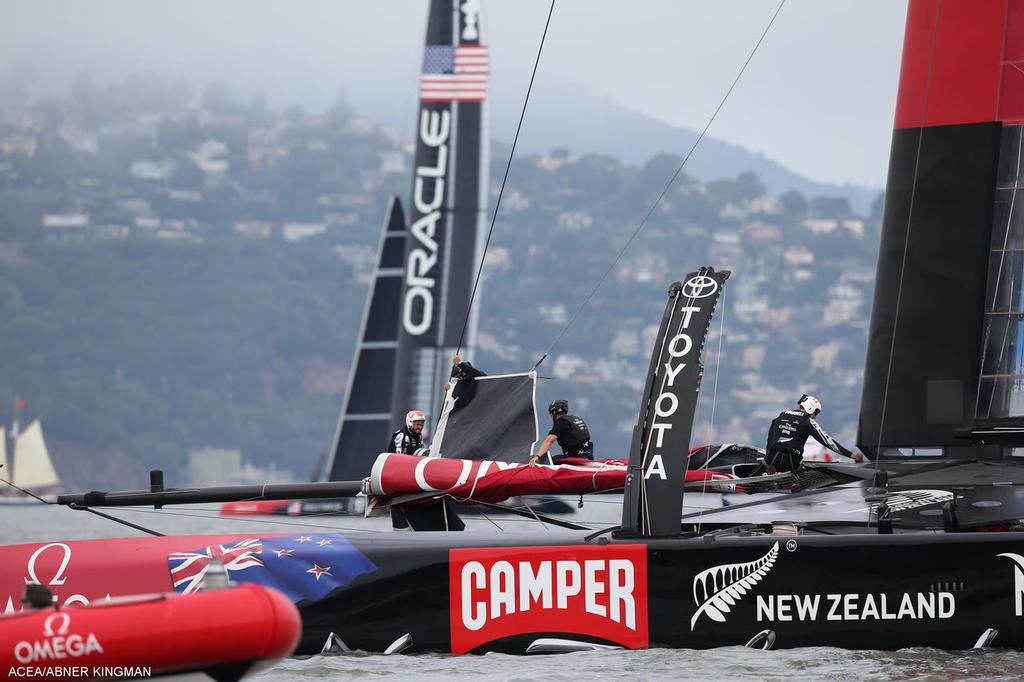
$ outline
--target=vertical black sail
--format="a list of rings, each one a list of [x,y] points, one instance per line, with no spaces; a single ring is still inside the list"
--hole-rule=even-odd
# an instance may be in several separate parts
[[[411,408],[425,411],[429,424],[438,418],[443,397],[442,388],[451,370],[451,356],[461,346],[465,354],[472,354],[476,335],[476,316],[470,314],[470,294],[480,261],[487,185],[486,132],[484,104],[489,66],[488,49],[482,40],[479,0],[433,0],[430,10],[420,87],[416,153],[399,333],[399,347],[391,412],[396,420]]]
[[[692,426],[703,370],[701,355],[714,309],[730,272],[704,267],[689,275],[683,283],[675,282],[668,292],[669,297],[652,354],[651,362],[640,406],[638,422],[634,429],[623,503],[622,533],[634,536],[670,536],[679,534],[683,491]]]
[[[371,282],[348,379],[348,385],[332,448],[329,472],[329,480],[356,480],[366,476],[376,455],[383,450],[393,428],[391,411],[393,383],[398,351],[398,333],[406,234],[406,226],[400,200],[393,196],[389,203],[378,250],[377,267]]]
[[[1015,190],[1020,182],[1020,124],[1024,108],[1024,73],[1019,66],[1024,53],[1024,4],[1019,0],[1000,0],[980,3],[963,0],[912,0],[909,5],[860,413],[858,444],[871,452],[979,457],[1000,456],[1001,448],[969,438],[979,421],[1020,415],[1024,406],[1013,408],[1023,378],[1019,348],[1022,314],[1020,290],[1024,229]]]
[[[450,370],[451,355],[461,346],[466,357],[471,355],[476,342],[476,315],[469,312],[470,294],[480,261],[487,187],[487,136],[484,104],[489,66],[488,48],[482,41],[480,0],[431,0],[420,81],[410,219],[406,224],[397,200],[392,201],[382,237],[378,269],[370,291],[334,443],[329,476],[333,480],[348,480],[368,475],[374,458],[386,447],[388,433],[404,423],[404,414],[413,408],[425,411],[430,425],[441,414],[442,388]]]

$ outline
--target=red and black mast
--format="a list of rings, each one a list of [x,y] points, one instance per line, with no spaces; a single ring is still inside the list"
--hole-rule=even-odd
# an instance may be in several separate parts
[[[1020,144],[1024,107],[1024,1],[912,0],[909,5],[864,380],[858,443],[869,450],[897,448],[960,457],[1000,457],[1001,445],[969,437],[983,420],[1013,417],[1015,387],[1024,376],[1020,361],[1022,247],[1024,243],[1024,223],[1019,216],[1024,202],[1014,200],[1021,181]]]

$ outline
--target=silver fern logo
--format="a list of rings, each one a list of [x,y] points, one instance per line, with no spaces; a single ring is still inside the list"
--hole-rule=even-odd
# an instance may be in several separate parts
[[[1020,616],[1024,615],[1024,556],[1013,553],[1001,553],[996,557],[1004,557],[1011,560],[1014,564],[1014,584],[1015,606],[1015,615]]]
[[[939,503],[943,503],[953,499],[953,492],[941,490],[921,489],[923,490],[909,490],[891,494],[886,498],[886,502],[891,512],[899,512]],[[852,510],[847,513],[854,513],[868,511],[873,514],[877,512],[878,504],[870,504],[870,506]]]
[[[693,579],[693,598],[698,607],[691,620],[691,632],[702,613],[717,622],[726,622],[726,615],[741,598],[766,576],[778,558],[779,550],[779,543],[775,542],[768,552],[755,561],[744,563],[723,564],[702,571]]]

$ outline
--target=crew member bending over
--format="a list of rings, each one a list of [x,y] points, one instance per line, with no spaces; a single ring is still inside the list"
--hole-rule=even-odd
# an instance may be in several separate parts
[[[824,431],[814,418],[821,412],[822,406],[817,398],[805,394],[798,400],[798,409],[784,411],[772,421],[767,440],[765,464],[769,473],[797,471],[800,467],[805,443],[808,437],[812,437],[828,449],[853,459],[858,462],[863,461],[863,455],[848,449]]]
[[[387,452],[409,455],[415,454],[423,448],[422,435],[425,422],[425,416],[423,412],[418,410],[413,410],[406,413],[404,428],[400,428],[393,433],[387,447]]]
[[[459,354],[454,354],[453,359],[453,366],[450,378],[457,380],[453,389],[451,382],[445,383],[443,388],[445,392],[452,388],[452,396],[455,401],[454,409],[459,409],[468,405],[475,398],[477,377],[486,376],[486,373],[472,366],[470,362],[463,362]]]
[[[566,458],[578,458],[593,459],[593,445],[588,427],[582,419],[576,416],[568,414],[569,406],[567,400],[554,400],[549,405],[549,413],[552,418],[553,424],[549,433],[542,442],[537,452],[529,460],[529,466],[535,466],[541,457],[548,454],[550,448],[556,441],[562,450],[562,454],[551,459],[552,463],[557,464]]]

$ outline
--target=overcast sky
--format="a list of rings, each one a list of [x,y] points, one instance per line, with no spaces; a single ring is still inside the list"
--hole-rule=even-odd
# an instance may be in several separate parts
[[[427,5],[427,0],[296,0],[288,3],[245,0],[149,2],[138,0],[4,0],[0,34],[0,68],[30,69],[37,93],[64,94],[77,74],[87,70],[101,84],[135,73],[157,72],[190,80],[198,90],[212,81],[228,82],[240,96],[265,93],[274,105],[298,105],[314,110],[328,106],[341,93],[369,119],[384,113],[410,138]],[[906,4],[904,0],[788,0],[757,55],[709,133],[713,136],[758,151],[815,180],[882,187],[886,173]],[[778,5],[776,0],[558,0],[537,78],[543,82],[572,84],[655,118],[696,129],[703,127]],[[549,4],[548,0],[484,0],[484,27],[492,55],[492,106],[517,112],[494,120],[515,120],[524,95]],[[510,141],[515,131],[492,129],[492,137]]]

